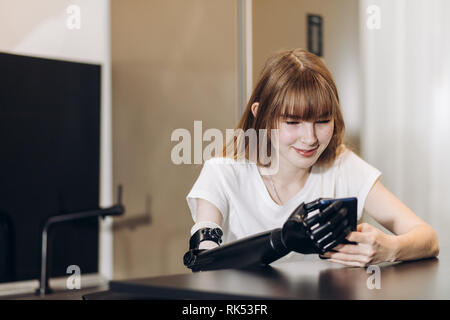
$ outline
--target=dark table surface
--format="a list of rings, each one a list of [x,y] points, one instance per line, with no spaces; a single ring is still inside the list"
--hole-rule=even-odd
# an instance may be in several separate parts
[[[221,270],[120,281],[110,281],[109,290],[85,295],[84,299],[229,299],[386,299],[450,299],[450,248],[442,248],[438,258],[428,259],[406,262],[386,263],[379,265],[379,279],[380,289],[373,288],[377,271],[367,268],[359,268],[347,267],[321,259],[273,264],[271,267],[251,270]]]

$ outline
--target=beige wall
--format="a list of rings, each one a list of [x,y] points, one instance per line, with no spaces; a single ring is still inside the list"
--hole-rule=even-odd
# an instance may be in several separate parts
[[[112,59],[114,184],[122,183],[124,187],[124,203],[127,209],[126,216],[115,220],[114,243],[114,278],[119,279],[188,272],[182,264],[182,257],[188,246],[189,232],[192,222],[185,198],[201,170],[201,165],[174,165],[171,160],[171,149],[177,143],[170,140],[173,129],[186,128],[193,134],[194,120],[203,120],[203,132],[208,128],[224,129],[235,127],[237,116],[237,1],[207,0],[151,0],[135,0],[129,1],[111,0],[111,55]],[[149,208],[152,223],[138,225],[134,230],[124,227],[129,219],[143,216],[147,195],[152,199]]]
[[[347,142],[359,151],[359,139],[362,115],[361,110],[361,85],[359,43],[359,0],[280,0],[276,1],[270,0],[254,0],[253,7],[253,80],[255,84],[266,59],[273,53],[281,49],[289,49],[299,47],[307,49],[307,14],[320,14],[323,18],[323,40],[324,60],[332,73],[339,91],[342,111],[345,119],[347,130]]]

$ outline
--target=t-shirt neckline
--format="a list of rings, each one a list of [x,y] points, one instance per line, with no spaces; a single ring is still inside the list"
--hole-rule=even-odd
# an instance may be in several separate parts
[[[268,204],[275,209],[279,209],[286,208],[294,201],[299,198],[302,194],[306,192],[312,182],[313,178],[312,178],[314,171],[314,167],[313,165],[310,171],[306,182],[301,190],[300,190],[292,197],[286,202],[282,205],[280,205],[273,200],[265,184],[256,164],[254,166],[255,173],[256,173],[259,186],[261,194],[263,195],[263,197]]]

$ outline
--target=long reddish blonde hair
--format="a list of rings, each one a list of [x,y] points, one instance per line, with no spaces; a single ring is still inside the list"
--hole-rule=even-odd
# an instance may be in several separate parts
[[[244,112],[236,128],[244,131],[251,129],[259,130],[266,129],[268,133],[266,150],[270,153],[272,149],[272,143],[270,139],[270,130],[278,128],[279,121],[293,115],[305,121],[315,121],[326,118],[334,118],[334,131],[330,142],[317,161],[317,165],[328,165],[332,163],[340,152],[343,146],[343,139],[345,132],[345,126],[340,108],[338,93],[332,75],[320,58],[304,49],[296,49],[277,52],[267,60],[258,80]],[[234,135],[226,144],[223,149],[223,155],[236,159],[239,155],[236,147],[239,137]],[[255,118],[250,107],[256,102],[260,104]],[[244,138],[245,150],[245,158],[250,159],[248,142]],[[257,151],[258,165],[267,166],[271,164],[263,164],[259,162],[260,145],[258,140]]]

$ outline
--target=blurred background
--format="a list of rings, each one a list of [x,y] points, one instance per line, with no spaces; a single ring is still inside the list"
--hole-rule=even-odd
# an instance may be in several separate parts
[[[447,229],[450,224],[450,150],[450,43],[448,39],[450,2],[446,0],[122,0],[0,0],[0,52],[7,55],[0,62],[0,116],[9,121],[14,110],[7,106],[7,84],[15,88],[32,76],[45,78],[46,71],[11,67],[9,55],[22,56],[99,66],[98,107],[98,157],[90,161],[98,161],[98,191],[92,193],[101,208],[117,203],[117,186],[123,185],[124,216],[104,219],[94,225],[96,241],[86,243],[81,241],[88,231],[80,229],[75,233],[74,250],[64,250],[64,241],[59,239],[61,260],[56,253],[53,258],[63,268],[52,276],[63,276],[68,263],[82,266],[80,271],[95,275],[91,279],[124,279],[190,272],[182,265],[182,257],[188,246],[189,231],[193,223],[185,198],[202,168],[202,164],[173,164],[170,153],[176,142],[171,141],[171,133],[178,128],[188,129],[194,141],[194,121],[202,121],[202,130],[235,128],[265,60],[275,51],[300,47],[313,50],[320,44],[322,57],[335,78],[346,125],[346,142],[365,160],[383,172],[382,182],[417,214],[437,230],[441,245],[449,241]],[[5,271],[2,282],[35,285],[39,269],[39,233],[32,237],[26,232],[29,220],[11,210],[11,182],[0,175],[3,190],[0,195],[0,212],[13,221],[12,246],[2,239],[2,264]],[[75,205],[53,206],[49,215],[89,208],[87,204],[79,208]],[[10,130],[0,129],[0,146],[12,145]],[[2,148],[3,167],[13,163],[15,153]],[[13,189],[19,202],[27,202],[28,196],[22,187]],[[26,143],[14,142],[30,161],[34,161]],[[308,14],[320,18],[320,24],[308,26]],[[82,262],[83,252],[88,252],[96,264]],[[49,185],[48,180],[34,186],[38,191]],[[76,154],[71,158],[82,162],[86,154]],[[32,260],[19,259],[23,254],[33,256]],[[29,90],[21,89],[20,96],[27,97]],[[87,81],[81,79],[76,85],[82,88]],[[76,74],[66,73],[67,79],[76,78]],[[59,108],[64,115],[66,106],[63,102]],[[64,94],[63,99],[72,100],[71,94]],[[48,173],[59,168],[47,167]],[[87,188],[81,181],[77,188]],[[36,103],[34,113],[40,113]],[[20,263],[33,264],[27,268]]]

